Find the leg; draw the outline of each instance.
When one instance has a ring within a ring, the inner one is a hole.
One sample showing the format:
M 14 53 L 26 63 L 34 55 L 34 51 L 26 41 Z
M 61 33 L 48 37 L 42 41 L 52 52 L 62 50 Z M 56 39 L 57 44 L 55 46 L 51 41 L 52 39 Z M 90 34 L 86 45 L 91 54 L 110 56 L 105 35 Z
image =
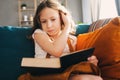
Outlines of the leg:
M 29 73 L 25 73 L 25 74 L 20 75 L 17 80 L 31 80 L 31 75 Z
M 72 76 L 68 79 L 71 80 L 103 80 L 100 76 L 90 75 L 75 75 L 73 76 Z

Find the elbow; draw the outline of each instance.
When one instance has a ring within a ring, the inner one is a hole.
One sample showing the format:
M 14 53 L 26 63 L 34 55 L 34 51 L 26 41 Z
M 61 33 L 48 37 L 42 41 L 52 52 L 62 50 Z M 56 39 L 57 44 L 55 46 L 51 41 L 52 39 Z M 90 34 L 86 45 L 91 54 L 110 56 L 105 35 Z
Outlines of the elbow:
M 52 55 L 56 57 L 61 57 L 62 53 L 62 51 L 53 51 Z
M 59 57 L 57 58 L 61 57 L 61 54 L 57 54 L 57 55 L 54 56 L 57 57 Z

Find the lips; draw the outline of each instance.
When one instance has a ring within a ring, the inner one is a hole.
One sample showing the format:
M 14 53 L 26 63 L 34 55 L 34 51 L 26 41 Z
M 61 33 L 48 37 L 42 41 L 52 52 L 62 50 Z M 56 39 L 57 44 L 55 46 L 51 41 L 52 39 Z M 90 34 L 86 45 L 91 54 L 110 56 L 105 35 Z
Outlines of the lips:
M 50 33 L 54 31 L 55 30 L 48 30 L 46 31 Z

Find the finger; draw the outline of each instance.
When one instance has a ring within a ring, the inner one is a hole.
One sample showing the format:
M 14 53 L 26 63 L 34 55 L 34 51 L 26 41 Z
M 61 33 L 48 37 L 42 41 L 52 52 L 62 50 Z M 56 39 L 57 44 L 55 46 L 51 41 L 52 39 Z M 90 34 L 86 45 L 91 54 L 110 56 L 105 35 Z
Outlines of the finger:
M 59 12 L 65 14 L 63 15 L 67 15 L 68 14 L 62 11 L 60 9 Z
M 99 61 L 88 61 L 91 63 L 97 66 L 98 62 Z
M 97 59 L 96 56 L 92 55 L 91 57 L 88 57 L 88 60 Z
M 97 66 L 98 60 L 96 57 L 97 56 L 92 56 L 88 58 L 88 60 L 91 64 L 92 63 Z
M 70 22 L 67 14 L 66 14 L 62 12 L 59 14 L 61 14 L 61 18 L 64 24 L 64 26 L 70 26 Z

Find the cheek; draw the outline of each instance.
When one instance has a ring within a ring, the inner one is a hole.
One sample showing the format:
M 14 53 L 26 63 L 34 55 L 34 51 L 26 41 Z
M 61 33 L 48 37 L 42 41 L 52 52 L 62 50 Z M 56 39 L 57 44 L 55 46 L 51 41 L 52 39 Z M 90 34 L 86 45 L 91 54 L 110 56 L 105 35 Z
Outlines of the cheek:
M 44 24 L 41 24 L 43 32 L 44 30 L 45 32 L 47 28 L 46 27 Z
M 55 23 L 57 26 L 61 26 L 61 22 L 59 18 L 58 20 L 55 21 Z
M 56 22 L 55 25 L 55 26 L 57 29 L 61 29 L 61 23 L 60 22 Z

